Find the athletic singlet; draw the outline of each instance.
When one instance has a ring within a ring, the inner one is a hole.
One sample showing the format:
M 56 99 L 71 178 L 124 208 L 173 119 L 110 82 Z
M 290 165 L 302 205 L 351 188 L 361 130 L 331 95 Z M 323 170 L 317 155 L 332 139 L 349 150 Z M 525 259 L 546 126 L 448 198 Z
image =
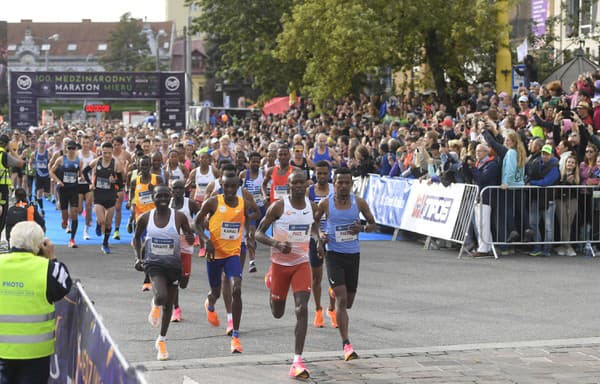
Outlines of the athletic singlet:
M 262 169 L 258 168 L 258 175 L 255 179 L 251 179 L 250 176 L 251 171 L 247 169 L 244 184 L 244 188 L 249 191 L 252 195 L 256 203 L 259 207 L 263 207 L 265 205 L 262 190 L 262 185 L 264 178 L 263 174 Z
M 177 210 L 185 215 L 191 227 L 193 226 L 193 218 L 191 212 L 189 208 L 189 198 L 185 197 L 184 196 L 184 200 L 182 208 Z M 192 254 L 194 246 L 189 244 L 186 240 L 185 236 L 182 232 L 180 235 L 180 248 L 182 253 Z M 170 202 L 169 207 L 175 209 L 173 206 L 174 202 L 173 197 Z
M 215 259 L 222 259 L 233 256 L 239 256 L 241 252 L 242 232 L 244 227 L 245 215 L 244 198 L 237 196 L 238 203 L 236 207 L 231 207 L 226 204 L 224 199 L 224 195 L 220 194 L 217 197 L 218 201 L 218 205 L 214 214 L 210 217 L 208 227 L 211 241 L 215 249 Z
M 161 228 L 157 227 L 154 221 L 154 216 L 157 209 L 152 209 L 149 213 L 148 224 L 146 230 L 146 236 L 144 248 L 144 265 L 156 265 L 168 268 L 181 269 L 180 242 L 180 236 L 177 230 L 175 222 L 175 210 L 170 209 L 170 215 L 169 220 L 166 226 Z
M 321 200 L 326 198 L 332 193 L 333 189 L 333 184 L 329 183 L 328 184 L 328 188 L 329 192 L 327 195 L 321 196 L 317 196 L 315 190 L 315 188 L 316 184 L 314 184 L 310 185 L 308 190 L 309 194 L 309 199 L 318 205 Z M 321 218 L 320 223 L 320 227 L 322 232 L 326 232 L 326 225 L 327 215 L 328 214 L 324 213 Z
M 233 158 L 231 154 L 231 151 L 229 156 L 226 156 L 222 155 L 220 151 L 218 151 L 219 156 L 218 157 L 217 161 L 217 165 L 220 165 L 222 161 L 227 160 L 233 163 Z
M 336 208 L 333 193 L 328 196 L 329 202 L 329 210 L 326 225 L 326 229 L 328 241 L 326 245 L 328 251 L 351 254 L 360 252 L 360 248 L 358 235 L 354 235 L 349 232 L 350 225 L 359 220 L 359 210 L 356 203 L 356 198 L 352 193 L 350 196 L 351 208 L 342 210 Z
M 203 202 L 206 197 L 206 191 L 207 187 L 210 182 L 215 180 L 214 174 L 213 172 L 212 165 L 209 165 L 208 173 L 202 174 L 199 167 L 196 168 L 195 180 L 196 190 L 194 197 L 196 201 Z
M 156 187 L 157 183 L 156 175 L 151 174 L 151 179 L 149 183 L 141 183 L 141 175 L 136 177 L 136 184 L 134 193 L 134 197 L 133 201 L 135 205 L 135 218 L 138 219 L 142 214 L 156 208 L 152 198 L 152 192 L 149 188 L 150 184 Z
M 333 160 L 332 159 L 329 153 L 329 146 L 326 146 L 326 148 L 325 153 L 321 154 L 318 153 L 318 148 L 315 148 L 313 155 L 313 161 L 315 164 L 319 161 L 324 160 L 331 162 Z
M 311 226 L 314 221 L 312 207 L 309 199 L 305 197 L 305 209 L 295 209 L 291 204 L 289 197 L 287 196 L 283 199 L 284 203 L 284 208 L 282 216 L 273 223 L 273 238 L 277 241 L 287 241 L 291 243 L 291 250 L 289 254 L 284 254 L 275 247 L 271 247 L 271 253 L 270 258 L 273 263 L 285 266 L 293 266 L 309 261 L 309 242 L 311 234 Z
M 62 181 L 65 189 L 69 188 L 73 188 L 77 186 L 78 181 L 78 177 L 80 162 L 79 158 L 77 157 L 73 160 L 69 160 L 67 156 L 63 154 L 62 173 Z
M 91 150 L 88 156 L 84 156 L 82 150 L 78 150 L 78 156 L 80 157 L 82 165 L 82 170 L 84 169 L 94 160 L 95 156 L 93 152 Z M 86 177 L 83 177 L 79 179 L 79 184 L 88 184 L 85 178 Z M 91 170 L 90 170 L 88 175 L 91 179 Z
M 168 181 L 169 183 L 174 180 L 180 180 L 185 181 L 185 176 L 183 172 L 179 166 L 175 167 L 177 168 L 171 169 L 168 165 L 167 169 L 168 175 Z
M 270 202 L 272 203 L 287 196 L 289 188 L 288 183 L 288 178 L 292 171 L 292 167 L 290 165 L 285 175 L 279 175 L 278 172 L 280 168 L 279 166 L 275 166 L 272 173 L 271 177 L 270 198 Z
M 33 165 L 36 171 L 36 176 L 43 178 L 49 177 L 49 171 L 48 167 L 49 159 L 49 154 L 46 149 L 42 155 L 36 150 Z
M 111 158 L 109 165 L 106 167 L 103 166 L 101 158 L 96 164 L 95 177 L 93 181 L 94 189 L 94 200 L 101 201 L 108 200 L 112 200 L 116 199 L 116 194 L 115 183 L 110 183 L 110 177 L 116 178 L 115 171 L 115 162 L 114 158 Z

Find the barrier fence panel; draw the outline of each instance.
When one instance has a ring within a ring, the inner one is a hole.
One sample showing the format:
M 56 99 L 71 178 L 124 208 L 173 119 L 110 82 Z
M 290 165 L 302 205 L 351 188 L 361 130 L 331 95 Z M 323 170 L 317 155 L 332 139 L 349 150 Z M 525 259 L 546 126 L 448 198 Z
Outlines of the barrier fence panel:
M 547 187 L 525 186 L 517 188 L 503 188 L 499 186 L 485 187 L 480 193 L 481 204 L 476 214 L 478 221 L 484 229 L 489 225 L 493 236 L 488 239 L 478 239 L 489 246 L 494 256 L 513 254 L 515 246 L 522 247 L 533 256 L 547 256 L 554 253 L 567 256 L 575 256 L 579 254 L 595 256 L 594 246 L 600 242 L 600 192 L 596 186 L 573 185 L 575 186 L 557 185 Z

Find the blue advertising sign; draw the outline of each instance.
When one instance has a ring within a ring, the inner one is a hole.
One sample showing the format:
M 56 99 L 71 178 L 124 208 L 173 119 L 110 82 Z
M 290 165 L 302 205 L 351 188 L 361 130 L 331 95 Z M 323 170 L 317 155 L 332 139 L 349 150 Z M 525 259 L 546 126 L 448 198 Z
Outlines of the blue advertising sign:
M 514 66 L 512 69 L 512 87 L 513 91 L 516 91 L 519 87 L 524 85 L 525 83 L 525 77 L 519 74 L 514 68 L 518 68 L 519 72 L 524 73 L 525 68 L 525 64 L 521 64 Z
M 411 188 L 413 181 L 412 179 L 382 177 L 378 175 L 370 174 L 364 197 L 374 215 L 376 223 L 395 228 L 400 228 L 403 213 Z

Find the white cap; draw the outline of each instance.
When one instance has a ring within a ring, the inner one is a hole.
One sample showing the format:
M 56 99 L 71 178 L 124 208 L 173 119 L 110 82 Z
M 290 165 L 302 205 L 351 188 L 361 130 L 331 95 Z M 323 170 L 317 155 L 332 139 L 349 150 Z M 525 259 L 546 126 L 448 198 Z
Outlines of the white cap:
M 524 96 L 520 96 L 518 100 L 520 102 L 528 102 L 529 100 L 527 96 L 523 95 Z

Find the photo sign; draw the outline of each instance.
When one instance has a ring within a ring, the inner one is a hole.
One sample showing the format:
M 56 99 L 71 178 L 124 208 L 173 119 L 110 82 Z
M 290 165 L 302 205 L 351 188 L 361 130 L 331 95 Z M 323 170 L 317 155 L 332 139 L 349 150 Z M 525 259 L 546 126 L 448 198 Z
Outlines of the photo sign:
M 65 99 L 142 100 L 154 99 L 160 101 L 159 113 L 160 127 L 164 129 L 172 129 L 181 130 L 185 128 L 185 78 L 183 72 L 34 72 L 11 72 L 9 80 L 11 121 L 13 128 L 25 129 L 38 125 L 38 99 Z

